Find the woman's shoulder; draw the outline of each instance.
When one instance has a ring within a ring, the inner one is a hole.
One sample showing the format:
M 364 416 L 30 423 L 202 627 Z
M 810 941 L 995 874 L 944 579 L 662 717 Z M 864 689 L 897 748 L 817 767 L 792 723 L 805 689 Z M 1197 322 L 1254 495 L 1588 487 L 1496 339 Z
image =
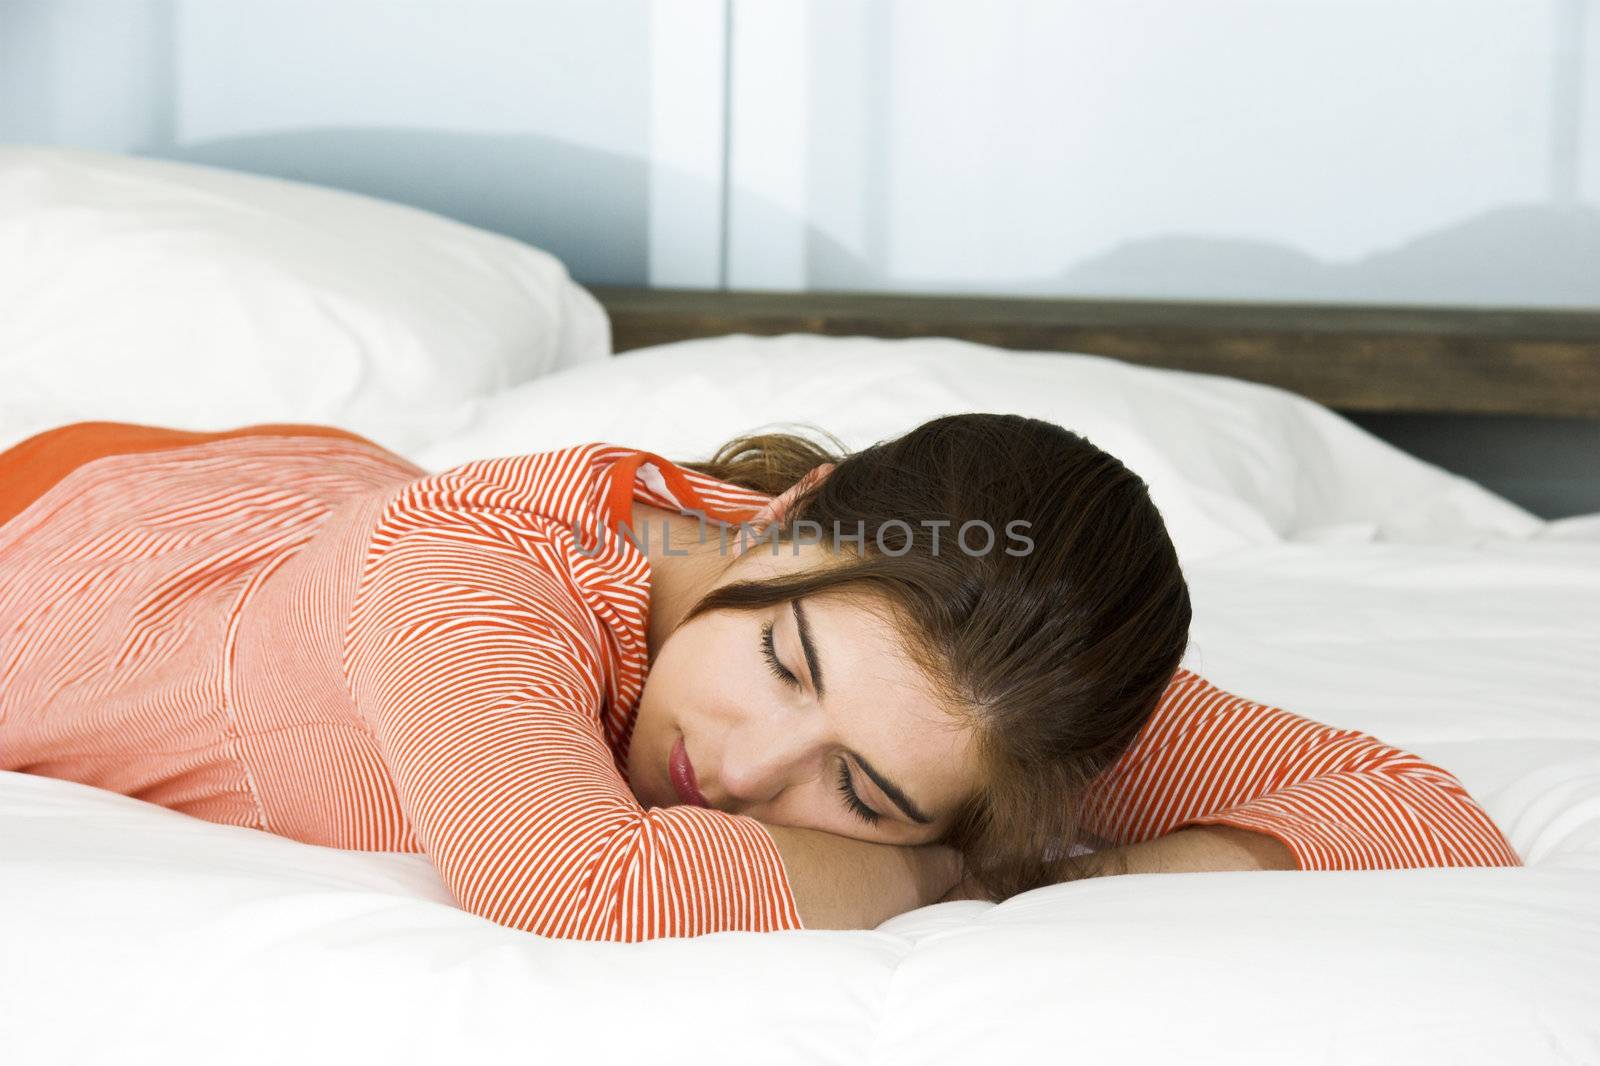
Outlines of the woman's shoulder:
M 125 422 L 81 421 L 53 427 L 30 435 L 0 452 L 0 525 L 19 515 L 49 493 L 56 497 L 75 496 L 110 484 L 128 504 L 231 481 L 237 475 L 247 478 L 263 475 L 298 483 L 306 473 L 320 475 L 320 482 L 336 490 L 346 482 L 355 488 L 398 483 L 426 472 L 372 440 L 336 427 L 307 424 L 260 424 L 218 431 L 199 431 Z
M 601 442 L 589 442 L 551 450 L 477 459 L 409 480 L 386 495 L 371 526 L 361 574 L 361 585 L 381 566 L 404 555 L 420 561 L 426 571 L 443 575 L 494 558 L 526 575 L 590 602 L 590 606 L 612 614 L 619 596 L 636 602 L 647 597 L 648 562 L 626 538 L 615 536 L 609 506 L 620 471 L 619 463 L 637 450 Z
M 486 515 L 534 515 L 589 532 L 616 533 L 618 522 L 626 520 L 632 500 L 682 512 L 700 511 L 719 521 L 736 521 L 753 513 L 770 500 L 765 494 L 707 475 L 640 447 L 598 440 L 549 450 L 478 459 L 412 480 L 397 494 L 391 504 L 394 519 L 437 517 L 447 513 Z
M 570 525 L 588 525 L 596 518 L 609 486 L 609 468 L 630 450 L 602 443 L 586 443 L 556 449 L 476 459 L 414 478 L 398 488 L 389 502 L 385 517 L 394 528 L 461 521 L 478 522 L 499 519 L 511 522 L 542 519 Z

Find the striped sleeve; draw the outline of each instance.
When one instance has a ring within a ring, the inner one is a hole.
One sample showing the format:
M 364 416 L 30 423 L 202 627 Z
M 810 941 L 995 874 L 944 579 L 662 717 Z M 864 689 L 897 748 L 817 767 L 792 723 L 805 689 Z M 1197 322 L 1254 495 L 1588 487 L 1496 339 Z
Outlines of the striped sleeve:
M 345 631 L 345 669 L 353 697 L 395 779 L 401 803 L 421 846 L 462 908 L 502 924 L 554 938 L 627 941 L 735 930 L 762 931 L 803 928 L 780 854 L 770 833 L 754 818 L 692 806 L 642 809 L 618 771 L 598 716 L 605 688 L 598 622 L 563 573 L 537 565 L 524 549 L 472 529 L 470 517 L 455 517 L 400 533 L 369 560 Z
M 1387 746 L 1365 733 L 1334 728 L 1228 693 L 1188 670 L 1180 669 L 1135 743 L 1098 781 L 1085 807 L 1085 828 L 1110 846 L 1137 843 L 1192 826 L 1222 825 L 1269 834 L 1287 845 L 1301 870 L 1321 870 L 1459 866 L 1519 866 L 1522 862 L 1504 835 L 1454 776 L 1415 755 Z

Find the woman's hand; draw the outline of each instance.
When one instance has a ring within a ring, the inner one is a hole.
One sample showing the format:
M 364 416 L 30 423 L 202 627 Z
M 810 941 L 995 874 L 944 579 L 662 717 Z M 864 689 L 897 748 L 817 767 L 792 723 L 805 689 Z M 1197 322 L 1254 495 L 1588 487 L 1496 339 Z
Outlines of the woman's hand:
M 1226 826 L 1203 825 L 1183 829 L 1140 843 L 1103 849 L 1083 858 L 1093 877 L 1145 873 L 1272 870 L 1298 870 L 1299 866 L 1292 851 L 1281 841 L 1267 834 Z
M 1228 826 L 1196 826 L 1137 844 L 1104 848 L 1083 856 L 1082 862 L 1088 877 L 1101 877 L 1141 873 L 1270 870 L 1299 870 L 1293 854 L 1285 844 L 1269 835 Z M 962 877 L 936 901 L 941 902 L 964 899 L 991 899 L 964 870 Z

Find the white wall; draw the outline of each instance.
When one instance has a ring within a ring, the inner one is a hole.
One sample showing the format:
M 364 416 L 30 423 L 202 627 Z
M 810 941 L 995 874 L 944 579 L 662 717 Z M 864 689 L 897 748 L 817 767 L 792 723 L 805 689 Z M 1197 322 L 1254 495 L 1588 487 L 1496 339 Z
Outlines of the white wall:
M 735 13 L 734 188 L 734 287 L 961 291 L 1139 297 L 1600 306 L 1600 22 L 1581 0 L 1024 0 L 891 0 L 780 5 L 738 0 Z

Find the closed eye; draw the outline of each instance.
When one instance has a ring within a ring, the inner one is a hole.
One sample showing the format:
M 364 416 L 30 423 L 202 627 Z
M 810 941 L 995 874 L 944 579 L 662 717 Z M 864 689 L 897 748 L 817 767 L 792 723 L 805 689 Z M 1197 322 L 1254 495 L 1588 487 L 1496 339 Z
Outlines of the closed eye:
M 787 685 L 797 689 L 802 687 L 800 679 L 783 665 L 776 653 L 773 635 L 773 623 L 769 621 L 762 626 L 762 643 L 763 653 L 773 674 Z
M 877 825 L 883 816 L 864 804 L 854 790 L 852 776 L 845 761 L 841 759 L 840 764 L 838 790 L 844 795 L 848 808 L 869 825 Z
M 850 811 L 869 825 L 877 825 L 883 816 L 862 802 L 854 788 L 852 777 L 845 762 L 841 759 L 837 788 Z M 800 679 L 793 672 L 786 668 L 778 657 L 775 648 L 773 622 L 763 623 L 761 631 L 762 652 L 771 672 L 788 686 L 798 689 L 802 687 Z

